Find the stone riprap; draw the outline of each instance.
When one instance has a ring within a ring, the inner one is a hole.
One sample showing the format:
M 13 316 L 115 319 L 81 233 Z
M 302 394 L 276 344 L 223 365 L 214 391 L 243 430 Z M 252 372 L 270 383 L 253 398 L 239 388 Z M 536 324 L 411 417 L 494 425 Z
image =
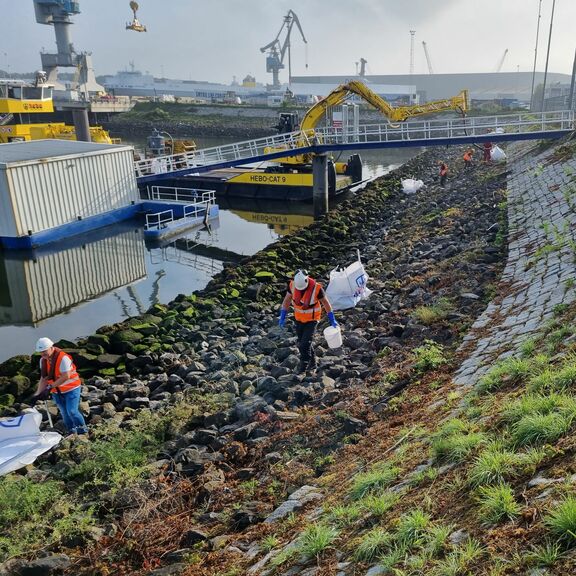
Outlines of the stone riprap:
M 569 304 L 574 301 L 576 294 L 573 284 L 576 280 L 575 260 L 576 254 L 576 158 L 558 158 L 548 149 L 538 154 L 529 154 L 529 145 L 518 146 L 512 149 L 508 162 L 509 166 L 507 203 L 509 235 L 507 264 L 501 278 L 498 294 L 473 325 L 460 347 L 461 351 L 472 350 L 455 375 L 454 382 L 461 387 L 472 387 L 498 361 L 517 353 L 525 341 L 536 334 L 547 320 L 551 319 L 557 306 Z

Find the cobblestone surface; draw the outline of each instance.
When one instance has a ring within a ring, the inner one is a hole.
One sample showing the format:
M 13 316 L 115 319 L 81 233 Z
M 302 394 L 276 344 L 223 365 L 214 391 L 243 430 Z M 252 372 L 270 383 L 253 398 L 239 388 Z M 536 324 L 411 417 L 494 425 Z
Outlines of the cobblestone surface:
M 565 160 L 561 163 L 552 162 L 550 149 L 537 155 L 529 154 L 530 146 L 524 145 L 515 148 L 509 156 L 508 197 L 509 247 L 508 260 L 500 282 L 497 295 L 474 324 L 465 338 L 460 350 L 469 351 L 469 355 L 460 367 L 454 379 L 458 386 L 471 387 L 499 360 L 517 353 L 523 342 L 537 333 L 546 321 L 553 317 L 556 305 L 571 303 L 576 297 L 576 270 L 575 266 L 576 248 L 576 159 Z

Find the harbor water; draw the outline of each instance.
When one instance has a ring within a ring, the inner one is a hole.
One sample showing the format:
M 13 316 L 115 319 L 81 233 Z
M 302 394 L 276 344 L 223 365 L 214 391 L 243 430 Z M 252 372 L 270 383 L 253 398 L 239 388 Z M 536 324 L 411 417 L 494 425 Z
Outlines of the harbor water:
M 33 252 L 5 252 L 0 254 L 0 362 L 19 354 L 31 354 L 38 336 L 48 336 L 54 340 L 62 339 L 73 340 L 90 334 L 103 325 L 115 323 L 144 312 L 154 303 L 168 303 L 179 294 L 189 294 L 204 287 L 216 273 L 221 272 L 224 262 L 235 262 L 264 248 L 278 238 L 313 222 L 311 203 L 262 202 L 240 199 L 217 198 L 220 208 L 219 220 L 208 229 L 195 230 L 165 245 L 151 245 L 144 242 L 142 222 L 130 222 L 113 226 Z M 380 176 L 399 166 L 418 153 L 418 149 L 397 149 L 363 153 L 364 178 Z M 210 139 L 198 142 L 199 147 L 214 146 L 228 142 Z M 349 154 L 343 154 L 341 159 L 345 160 Z

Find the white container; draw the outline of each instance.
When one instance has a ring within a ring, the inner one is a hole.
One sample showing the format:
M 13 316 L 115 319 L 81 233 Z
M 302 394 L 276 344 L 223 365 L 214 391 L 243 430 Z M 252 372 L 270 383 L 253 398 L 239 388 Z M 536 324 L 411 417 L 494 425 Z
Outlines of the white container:
M 17 142 L 0 145 L 0 236 L 15 238 L 37 233 L 79 220 L 128 206 L 140 199 L 133 166 L 133 148 L 129 146 L 58 140 L 37 140 L 25 142 Z
M 329 348 L 333 349 L 338 348 L 342 346 L 342 336 L 340 326 L 335 327 L 329 326 L 323 330 L 324 336 Z

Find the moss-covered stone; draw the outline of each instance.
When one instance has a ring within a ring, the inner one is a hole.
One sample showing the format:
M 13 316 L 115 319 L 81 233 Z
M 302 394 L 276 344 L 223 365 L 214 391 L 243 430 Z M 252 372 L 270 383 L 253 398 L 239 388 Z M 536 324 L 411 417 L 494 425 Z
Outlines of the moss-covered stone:
M 27 355 L 19 355 L 11 358 L 0 364 L 0 376 L 12 376 L 19 373 L 28 374 L 31 372 L 31 356 Z
M 15 399 L 14 395 L 8 393 L 6 394 L 1 394 L 0 397 L 0 408 L 6 408 L 11 406 L 15 403 Z
M 132 326 L 132 330 L 139 332 L 144 335 L 151 335 L 156 334 L 159 330 L 158 326 L 154 324 L 150 323 L 144 323 L 140 324 L 136 324 Z

